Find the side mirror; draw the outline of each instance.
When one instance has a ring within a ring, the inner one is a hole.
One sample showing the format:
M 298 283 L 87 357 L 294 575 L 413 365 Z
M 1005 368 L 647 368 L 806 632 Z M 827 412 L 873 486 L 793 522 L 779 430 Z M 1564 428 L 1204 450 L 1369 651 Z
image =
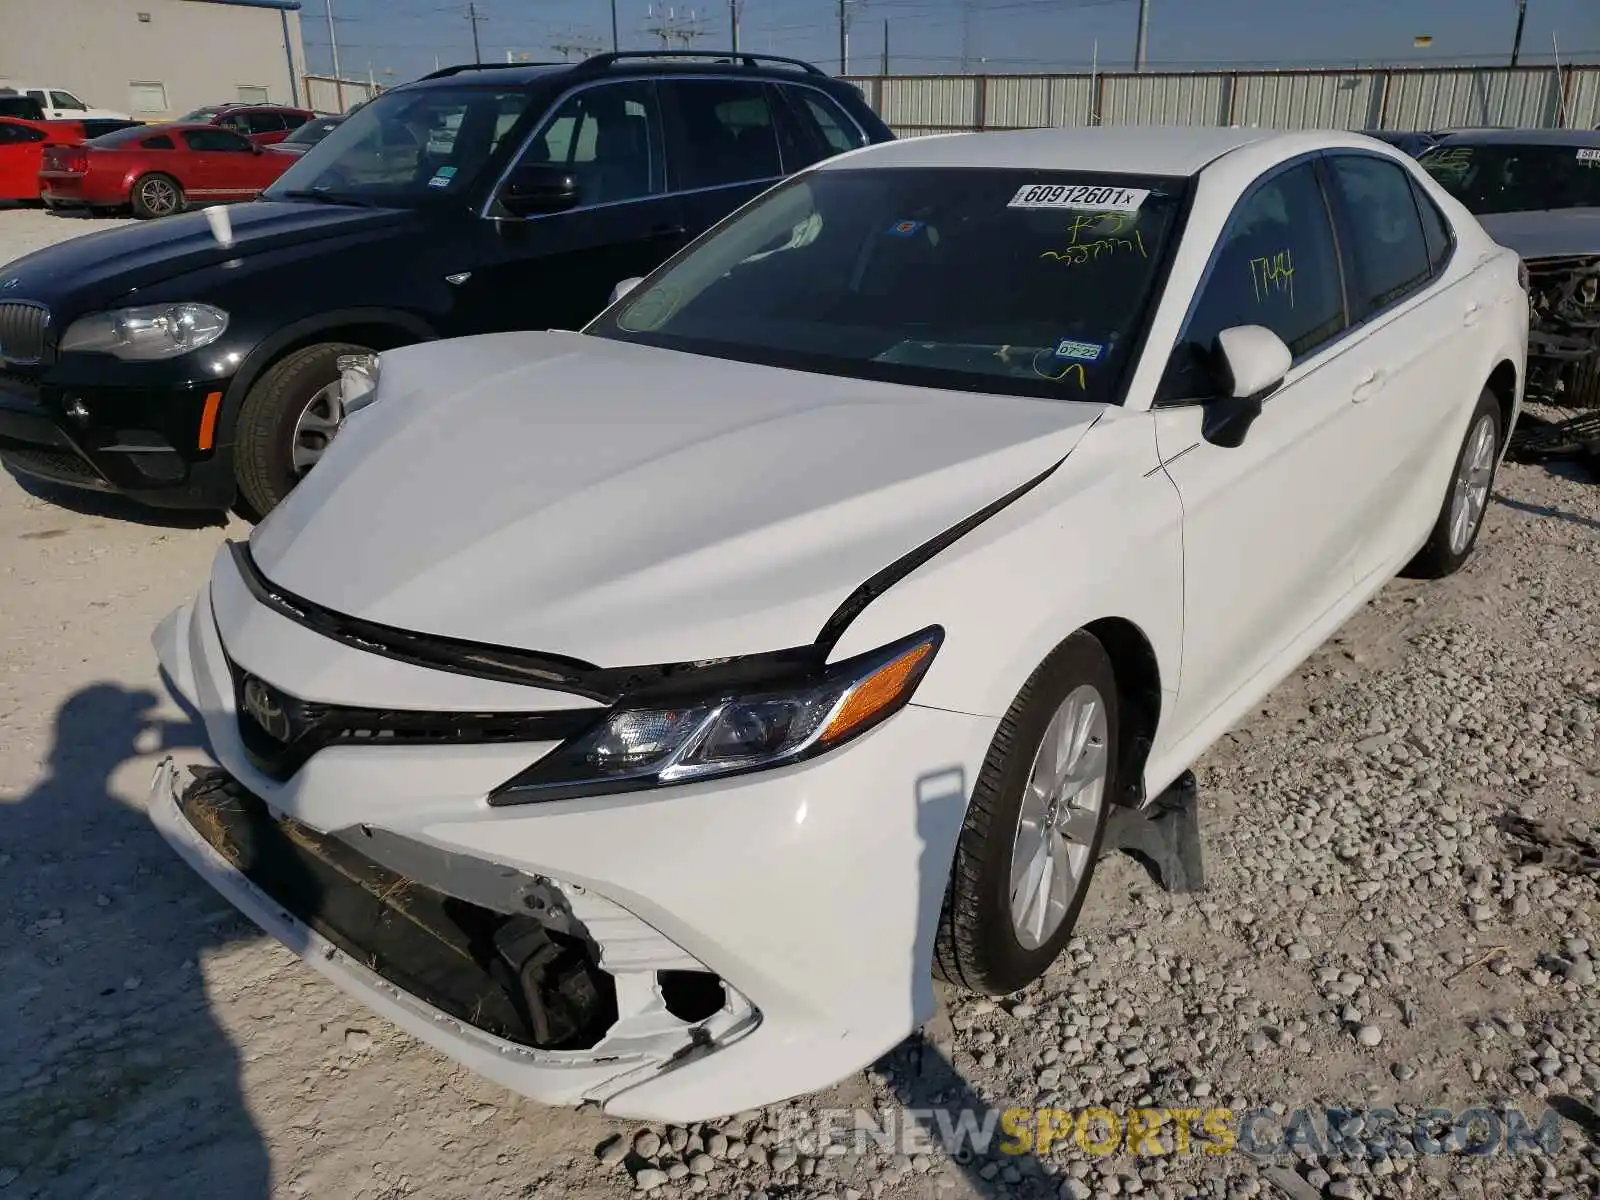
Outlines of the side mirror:
M 628 294 L 642 281 L 642 277 L 630 277 L 616 284 L 611 293 L 608 305 L 614 304 Z
M 559 212 L 573 207 L 580 200 L 580 188 L 576 175 L 566 168 L 550 164 L 523 164 L 515 169 L 501 189 L 499 196 L 500 204 L 514 216 L 521 217 Z
M 1208 404 L 1201 432 L 1208 442 L 1226 448 L 1238 447 L 1262 411 L 1264 401 L 1281 385 L 1292 365 L 1292 353 L 1279 336 L 1262 325 L 1244 325 L 1223 330 L 1216 337 L 1214 348 L 1215 361 L 1224 377 L 1227 393 Z

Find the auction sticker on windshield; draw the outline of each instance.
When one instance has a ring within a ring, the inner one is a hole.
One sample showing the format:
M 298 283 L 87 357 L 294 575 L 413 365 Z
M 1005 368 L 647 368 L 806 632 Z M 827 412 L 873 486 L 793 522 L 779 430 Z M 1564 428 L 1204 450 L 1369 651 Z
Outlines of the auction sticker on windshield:
M 1592 164 L 1600 162 L 1600 148 L 1582 148 L 1577 151 L 1577 157 L 1578 161 Z
M 1107 212 L 1136 212 L 1150 194 L 1148 190 L 1104 186 L 1035 184 L 1023 186 L 1009 203 L 1008 208 L 1087 210 Z

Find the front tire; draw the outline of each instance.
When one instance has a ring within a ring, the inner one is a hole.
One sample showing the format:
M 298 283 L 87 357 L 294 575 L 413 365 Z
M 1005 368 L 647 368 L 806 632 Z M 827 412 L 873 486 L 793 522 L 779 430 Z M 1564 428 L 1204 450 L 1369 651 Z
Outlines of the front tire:
M 1475 548 L 1493 488 L 1502 443 L 1500 406 L 1494 394 L 1486 388 L 1480 395 L 1455 463 L 1450 485 L 1428 541 L 1404 572 L 1413 578 L 1438 579 L 1451 575 L 1463 566 Z
M 297 350 L 272 365 L 252 387 L 241 408 L 236 432 L 235 475 L 242 495 L 252 513 L 263 516 L 281 502 L 320 458 L 343 421 L 338 360 L 341 356 L 371 354 L 370 348 L 346 343 L 321 343 Z
M 156 219 L 183 211 L 186 203 L 181 185 L 172 177 L 159 173 L 149 173 L 136 180 L 131 190 L 130 197 L 133 214 L 140 219 Z
M 1119 707 L 1112 664 L 1099 640 L 1080 630 L 1061 645 L 1031 676 L 998 727 L 976 784 L 954 858 L 935 946 L 935 971 L 950 984 L 984 995 L 1003 995 L 1023 988 L 1048 970 L 1068 941 L 1088 892 L 1116 789 Z

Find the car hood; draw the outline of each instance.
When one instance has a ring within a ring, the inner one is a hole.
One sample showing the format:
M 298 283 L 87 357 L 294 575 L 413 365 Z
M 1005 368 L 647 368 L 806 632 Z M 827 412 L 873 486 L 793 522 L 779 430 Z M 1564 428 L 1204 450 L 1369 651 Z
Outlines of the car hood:
M 1513 250 L 1524 260 L 1587 254 L 1600 255 L 1600 209 L 1563 209 L 1485 215 L 1478 217 L 1479 222 L 1496 242 Z
M 465 338 L 387 353 L 377 402 L 353 416 L 316 469 L 254 532 L 250 548 L 261 571 L 279 587 L 333 610 L 408 630 L 574 657 L 605 666 L 685 662 L 810 644 L 836 607 L 868 577 L 1060 462 L 1104 409 L 1099 405 L 914 388 L 733 362 L 572 334 L 546 333 Z
M 82 312 L 133 291 L 212 265 L 324 239 L 347 238 L 378 231 L 416 219 L 411 211 L 346 207 L 316 203 L 254 202 L 228 206 L 235 242 L 225 249 L 214 239 L 204 212 L 196 212 L 99 231 L 38 250 L 0 268 L 0 298 L 36 300 L 67 311 Z

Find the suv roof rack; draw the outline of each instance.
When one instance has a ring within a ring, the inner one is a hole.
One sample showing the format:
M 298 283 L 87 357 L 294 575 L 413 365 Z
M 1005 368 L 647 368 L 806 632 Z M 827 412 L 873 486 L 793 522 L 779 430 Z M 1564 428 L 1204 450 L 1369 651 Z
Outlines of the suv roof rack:
M 744 69 L 757 69 L 763 64 L 775 64 L 798 68 L 808 74 L 822 76 L 826 73 L 812 63 L 795 58 L 775 55 L 727 51 L 673 50 L 648 50 L 644 51 L 623 51 L 603 53 L 584 59 L 578 66 L 586 70 L 601 70 L 623 60 L 644 59 L 694 59 L 735 62 Z
M 483 70 L 514 69 L 541 66 L 573 65 L 547 61 L 529 62 L 518 61 L 510 63 L 492 62 L 458 64 L 436 70 L 420 77 L 420 81 L 430 80 L 449 77 L 463 73 Z

